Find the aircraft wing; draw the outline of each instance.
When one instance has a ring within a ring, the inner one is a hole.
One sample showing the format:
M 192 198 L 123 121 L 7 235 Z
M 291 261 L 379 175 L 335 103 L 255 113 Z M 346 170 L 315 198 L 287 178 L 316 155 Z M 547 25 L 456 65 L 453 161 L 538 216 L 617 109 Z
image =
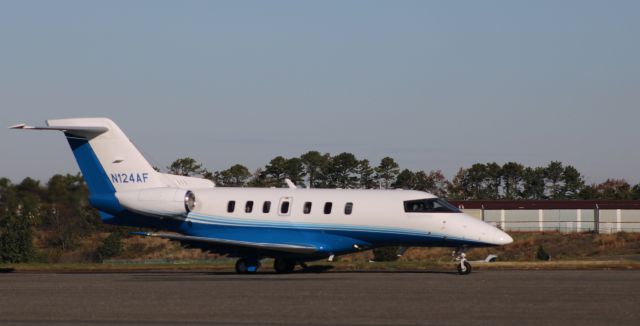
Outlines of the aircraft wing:
M 170 234 L 145 232 L 133 232 L 130 234 L 152 237 L 158 237 L 176 241 L 191 243 L 198 243 L 225 246 L 233 246 L 237 247 L 257 249 L 282 252 L 300 254 L 310 254 L 314 253 L 318 250 L 314 246 L 293 245 L 289 244 L 267 243 L 242 241 L 216 238 L 190 236 Z

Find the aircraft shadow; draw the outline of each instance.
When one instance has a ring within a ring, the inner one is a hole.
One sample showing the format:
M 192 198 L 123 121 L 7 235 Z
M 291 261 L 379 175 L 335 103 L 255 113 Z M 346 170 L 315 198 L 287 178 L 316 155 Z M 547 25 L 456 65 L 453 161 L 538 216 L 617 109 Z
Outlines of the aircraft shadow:
M 182 271 L 178 272 L 164 271 L 141 273 L 132 276 L 128 281 L 156 281 L 160 280 L 165 281 L 200 281 L 204 282 L 237 280 L 248 281 L 262 281 L 266 280 L 273 281 L 303 281 L 323 279 L 323 275 L 333 275 L 332 279 L 336 280 L 335 276 L 345 275 L 370 274 L 411 274 L 442 275 L 459 276 L 455 270 L 450 271 L 438 270 L 333 270 L 335 266 L 327 265 L 314 265 L 303 269 L 298 269 L 291 273 L 287 274 L 281 274 L 271 270 L 263 270 L 256 273 L 240 275 L 233 271 Z M 216 276 L 211 278 L 194 277 L 194 276 Z

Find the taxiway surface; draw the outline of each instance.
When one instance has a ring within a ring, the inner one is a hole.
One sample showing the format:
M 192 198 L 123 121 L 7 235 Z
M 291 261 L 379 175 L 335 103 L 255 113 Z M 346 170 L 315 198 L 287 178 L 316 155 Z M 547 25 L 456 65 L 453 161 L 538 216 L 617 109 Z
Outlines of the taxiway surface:
M 310 325 L 622 325 L 640 325 L 640 273 L 636 271 L 487 271 L 479 270 L 467 276 L 436 272 L 346 272 L 314 273 L 236 275 L 231 273 L 146 272 L 142 273 L 14 273 L 0 274 L 0 324 L 204 324 L 249 325 L 289 324 Z

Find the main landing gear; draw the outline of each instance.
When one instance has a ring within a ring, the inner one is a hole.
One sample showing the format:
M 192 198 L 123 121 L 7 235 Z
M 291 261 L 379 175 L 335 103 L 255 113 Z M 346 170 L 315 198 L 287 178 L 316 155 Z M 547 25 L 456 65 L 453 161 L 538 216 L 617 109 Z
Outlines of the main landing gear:
M 456 248 L 455 252 L 454 250 L 452 254 L 452 255 L 457 263 L 457 269 L 459 274 L 462 275 L 466 275 L 471 273 L 472 269 L 471 265 L 470 264 L 466 259 L 466 253 L 465 255 L 466 248 Z
M 241 258 L 239 259 L 238 259 L 235 265 L 235 269 L 238 274 L 242 274 L 255 273 L 261 265 L 259 260 L 258 259 L 250 258 Z
M 276 258 L 274 261 L 274 270 L 278 273 L 292 273 L 296 265 L 296 262 L 282 258 Z
M 237 260 L 235 265 L 235 269 L 238 274 L 244 274 L 255 273 L 260 268 L 261 264 L 259 259 L 255 258 L 241 258 Z M 297 262 L 289 259 L 279 258 L 275 258 L 273 268 L 278 273 L 292 273 L 298 263 L 304 268 L 307 268 L 306 264 Z

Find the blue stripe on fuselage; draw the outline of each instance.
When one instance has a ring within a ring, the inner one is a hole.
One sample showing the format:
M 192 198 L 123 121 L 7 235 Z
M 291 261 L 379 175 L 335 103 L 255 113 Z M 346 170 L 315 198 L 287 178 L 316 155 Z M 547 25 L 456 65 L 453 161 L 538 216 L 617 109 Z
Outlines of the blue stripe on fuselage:
M 363 225 L 332 224 L 308 223 L 301 222 L 281 221 L 253 220 L 237 218 L 210 216 L 203 215 L 192 212 L 189 216 L 191 220 L 206 224 L 233 226 L 272 228 L 304 229 L 315 230 L 332 230 L 355 231 L 386 233 L 420 236 L 431 235 L 432 233 L 413 229 L 401 228 L 383 227 L 379 226 Z M 437 234 L 432 235 L 437 236 Z

